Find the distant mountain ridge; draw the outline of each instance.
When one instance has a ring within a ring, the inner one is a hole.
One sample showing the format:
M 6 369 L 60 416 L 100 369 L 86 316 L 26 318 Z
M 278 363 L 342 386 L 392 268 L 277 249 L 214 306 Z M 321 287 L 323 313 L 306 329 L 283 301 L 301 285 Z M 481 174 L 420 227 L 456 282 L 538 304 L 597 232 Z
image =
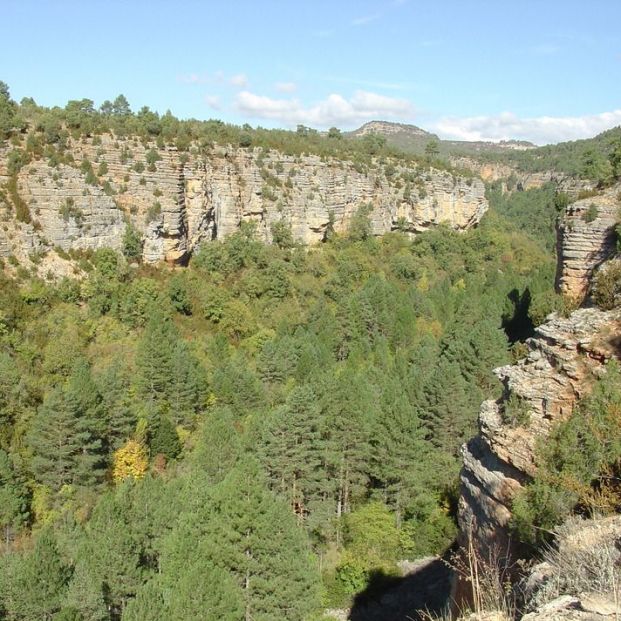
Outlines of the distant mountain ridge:
M 426 145 L 431 141 L 435 141 L 439 144 L 440 154 L 444 156 L 456 153 L 467 153 L 521 151 L 535 149 L 536 145 L 527 141 L 513 140 L 496 142 L 486 141 L 470 141 L 442 140 L 435 134 L 414 125 L 394 122 L 373 120 L 364 124 L 359 128 L 347 134 L 351 137 L 363 137 L 370 134 L 377 134 L 385 137 L 389 145 L 394 146 L 406 152 L 420 155 L 424 153 Z
M 428 139 L 440 140 L 438 136 L 427 131 L 415 125 L 392 122 L 375 120 L 366 123 L 359 128 L 351 132 L 351 136 L 363 136 L 372 133 L 376 133 L 387 136 L 401 133 L 409 135 L 413 137 L 416 136 L 424 137 Z

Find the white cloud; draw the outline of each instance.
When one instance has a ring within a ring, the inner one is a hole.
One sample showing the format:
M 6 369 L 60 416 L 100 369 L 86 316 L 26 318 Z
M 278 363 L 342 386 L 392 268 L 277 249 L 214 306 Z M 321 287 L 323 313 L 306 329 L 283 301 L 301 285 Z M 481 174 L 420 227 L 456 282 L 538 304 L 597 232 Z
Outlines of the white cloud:
M 350 126 L 374 119 L 398 118 L 403 120 L 412 118 L 414 113 L 413 105 L 407 100 L 388 97 L 367 91 L 357 90 L 349 100 L 338 94 L 331 94 L 325 99 L 307 107 L 297 99 L 277 99 L 259 95 L 246 91 L 240 92 L 235 100 L 239 111 L 255 118 L 269 119 L 286 125 L 305 124 L 316 127 L 343 126 Z
M 528 118 L 521 118 L 510 112 L 505 112 L 495 116 L 481 116 L 461 118 L 452 117 L 442 119 L 435 124 L 434 129 L 443 137 L 461 140 L 476 141 L 480 140 L 495 141 L 513 139 L 528 140 L 537 144 L 546 144 L 591 137 L 607 129 L 621 124 L 621 109 L 593 115 L 558 117 L 545 116 Z
M 292 93 L 297 89 L 297 85 L 293 82 L 277 82 L 275 85 L 276 90 L 280 92 L 287 93 Z
M 220 98 L 218 96 L 212 95 L 205 95 L 205 101 L 209 106 L 211 108 L 215 110 L 220 110 L 221 108 Z
M 241 88 L 246 88 L 248 85 L 248 79 L 245 74 L 241 73 L 242 74 L 237 74 L 230 77 L 229 82 L 232 85 Z

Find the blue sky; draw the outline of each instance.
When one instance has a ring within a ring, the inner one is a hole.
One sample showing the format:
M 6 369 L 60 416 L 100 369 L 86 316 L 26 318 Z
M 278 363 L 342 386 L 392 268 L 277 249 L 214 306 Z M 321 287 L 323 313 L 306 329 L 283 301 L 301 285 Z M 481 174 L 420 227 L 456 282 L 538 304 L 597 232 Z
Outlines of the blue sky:
M 375 118 L 416 124 L 450 139 L 529 139 L 540 144 L 589 136 L 621 123 L 621 0 L 461 0 L 357 0 L 239 0 L 171 1 L 123 0 L 1 0 L 0 5 L 3 26 L 0 41 L 0 79 L 8 83 L 15 100 L 29 95 L 43 105 L 64 105 L 68 99 L 91 98 L 98 104 L 123 92 L 135 110 L 145 104 L 162 113 L 168 109 L 181 118 L 215 119 L 268 127 L 294 127 L 299 123 L 319 128 L 334 126 L 347 130 Z

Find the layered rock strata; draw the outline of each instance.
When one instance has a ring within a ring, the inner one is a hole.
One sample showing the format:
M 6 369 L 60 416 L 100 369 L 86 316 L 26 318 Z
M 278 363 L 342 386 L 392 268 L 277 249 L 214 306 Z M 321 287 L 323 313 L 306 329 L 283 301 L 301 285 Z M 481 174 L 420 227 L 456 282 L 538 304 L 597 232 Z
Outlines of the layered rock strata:
M 368 206 L 373 233 L 378 235 L 397 228 L 414 234 L 441 223 L 460 231 L 476 224 L 488 208 L 481 179 L 454 175 L 445 171 L 408 166 L 397 160 L 374 161 L 371 165 L 307 155 L 297 157 L 273 151 L 216 146 L 200 154 L 196 148 L 185 154 L 130 139 L 120 140 L 105 134 L 95 140 L 71 141 L 67 152 L 74 162 L 54 164 L 45 159 L 34 160 L 19 171 L 16 180 L 17 193 L 29 210 L 31 223 L 19 222 L 14 215 L 14 206 L 6 186 L 10 178 L 7 164 L 10 147 L 0 151 L 0 186 L 6 189 L 0 197 L 0 214 L 5 224 L 0 230 L 0 257 L 13 255 L 22 263 L 31 255 L 57 249 L 64 251 L 106 247 L 120 248 L 128 221 L 143 235 L 145 262 L 181 262 L 202 243 L 232 234 L 243 221 L 256 221 L 258 236 L 270 243 L 273 223 L 284 221 L 290 225 L 295 239 L 308 244 L 323 240 L 329 227 L 344 232 L 359 208 Z M 89 163 L 95 175 L 86 175 Z
M 508 164 L 497 162 L 485 162 L 466 156 L 450 157 L 451 164 L 458 168 L 462 168 L 474 171 L 486 182 L 502 181 L 504 190 L 527 190 L 540 188 L 549 183 L 554 184 L 560 192 L 564 192 L 572 199 L 577 199 L 580 195 L 593 190 L 594 186 L 593 182 L 553 170 L 527 172 Z
M 548 321 L 536 329 L 536 337 L 527 340 L 529 354 L 516 364 L 499 368 L 494 371 L 505 387 L 503 398 L 497 401 L 489 400 L 482 404 L 479 417 L 480 433 L 462 449 L 464 463 L 461 474 L 461 494 L 459 506 L 459 521 L 462 538 L 473 537 L 479 550 L 488 551 L 495 547 L 506 550 L 512 499 L 535 472 L 535 455 L 538 443 L 544 440 L 554 425 L 569 416 L 577 400 L 587 393 L 594 379 L 603 373 L 606 361 L 613 357 L 618 357 L 621 338 L 621 314 L 619 310 L 605 312 L 595 308 L 586 308 L 576 311 L 566 318 L 553 315 Z
M 567 208 L 559 227 L 559 276 L 558 289 L 566 296 L 580 302 L 586 297 L 593 272 L 616 252 L 616 236 L 615 227 L 619 220 L 621 184 L 617 184 L 598 195 L 571 203 Z

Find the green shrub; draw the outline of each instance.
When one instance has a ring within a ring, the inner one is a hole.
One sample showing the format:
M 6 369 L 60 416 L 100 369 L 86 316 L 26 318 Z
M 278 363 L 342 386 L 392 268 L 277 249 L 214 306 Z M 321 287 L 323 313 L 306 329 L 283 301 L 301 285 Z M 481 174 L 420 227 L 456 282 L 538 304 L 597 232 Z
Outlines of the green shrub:
M 140 260 L 142 256 L 142 250 L 143 246 L 142 237 L 139 231 L 130 223 L 128 223 L 124 232 L 122 251 L 124 256 L 130 261 Z
M 599 212 L 597 206 L 592 202 L 582 216 L 583 221 L 587 223 L 591 223 L 597 219 Z
M 156 150 L 152 148 L 146 153 L 145 158 L 146 162 L 150 165 L 154 165 L 154 164 L 162 159 L 157 150 Z
M 533 482 L 525 487 L 514 499 L 512 525 L 519 539 L 529 543 L 538 543 L 549 539 L 555 526 L 561 522 L 577 507 L 583 512 L 590 515 L 594 512 L 617 511 L 621 508 L 621 493 L 616 482 L 621 474 L 621 375 L 619 363 L 612 361 L 607 364 L 607 373 L 595 385 L 591 394 L 577 404 L 569 418 L 555 427 L 548 438 L 537 449 L 537 470 Z
M 161 205 L 159 202 L 155 202 L 147 211 L 146 220 L 147 224 L 152 222 L 160 218 L 162 211 Z
M 599 307 L 605 310 L 610 310 L 618 306 L 621 302 L 621 260 L 617 259 L 604 264 L 597 272 L 593 280 L 592 295 L 595 302 Z

